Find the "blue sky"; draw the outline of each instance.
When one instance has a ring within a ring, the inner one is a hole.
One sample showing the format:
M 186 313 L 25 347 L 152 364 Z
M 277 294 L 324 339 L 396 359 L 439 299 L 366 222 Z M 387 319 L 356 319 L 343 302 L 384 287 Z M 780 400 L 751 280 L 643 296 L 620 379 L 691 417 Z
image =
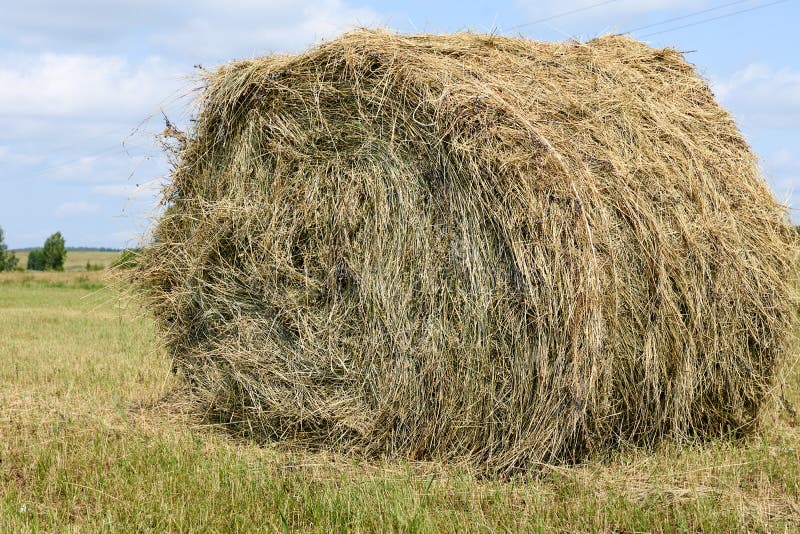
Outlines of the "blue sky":
M 71 246 L 135 246 L 157 212 L 157 188 L 168 168 L 153 135 L 163 127 L 162 110 L 174 121 L 181 124 L 191 115 L 191 76 L 197 63 L 209 68 L 227 61 L 278 51 L 297 51 L 355 26 L 378 26 L 405 32 L 447 32 L 468 29 L 547 40 L 588 39 L 604 33 L 628 31 L 655 46 L 672 46 L 683 51 L 711 83 L 719 99 L 732 113 L 760 157 L 766 177 L 779 198 L 800 210 L 800 103 L 800 49 L 795 32 L 800 19 L 800 0 L 608 0 L 457 2 L 326 0 L 199 0 L 192 2 L 71 0 L 32 0 L 4 3 L 0 28 L 0 222 L 10 248 L 40 245 L 48 235 L 60 229 Z

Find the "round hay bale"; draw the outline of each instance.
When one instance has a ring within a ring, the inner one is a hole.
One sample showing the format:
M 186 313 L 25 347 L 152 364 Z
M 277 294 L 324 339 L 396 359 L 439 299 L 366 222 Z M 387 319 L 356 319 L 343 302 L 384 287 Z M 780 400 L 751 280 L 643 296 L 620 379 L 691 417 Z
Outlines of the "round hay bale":
M 664 438 L 678 441 L 751 431 L 788 345 L 793 318 L 795 238 L 786 213 L 768 189 L 749 146 L 702 79 L 675 49 L 657 50 L 623 36 L 605 36 L 586 43 L 551 43 L 475 34 L 405 36 L 362 29 L 301 53 L 233 62 L 207 75 L 192 131 L 177 137 L 173 174 L 165 199 L 169 205 L 136 269 L 180 375 L 212 416 L 257 438 L 406 458 L 460 461 L 499 473 L 543 462 L 573 461 L 623 443 L 652 444 Z

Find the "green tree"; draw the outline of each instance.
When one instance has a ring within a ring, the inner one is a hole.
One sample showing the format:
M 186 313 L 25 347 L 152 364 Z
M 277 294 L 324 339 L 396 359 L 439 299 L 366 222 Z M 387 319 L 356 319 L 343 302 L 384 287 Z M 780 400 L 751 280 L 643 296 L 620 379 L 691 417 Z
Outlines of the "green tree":
M 28 255 L 27 265 L 27 269 L 32 270 L 41 271 L 45 270 L 46 266 L 43 251 L 41 248 L 31 249 Z
M 44 258 L 45 269 L 50 270 L 63 271 L 66 255 L 65 240 L 60 232 L 57 232 L 47 238 L 42 249 L 43 258 Z
M 18 259 L 14 252 L 7 252 L 5 259 L 5 271 L 12 271 L 17 269 L 18 263 Z
M 3 231 L 1 226 L 0 228 L 0 271 L 6 270 L 7 247 L 4 241 L 4 236 Z
M 0 271 L 9 271 L 14 270 L 17 266 L 18 260 L 14 252 L 9 252 L 4 241 L 4 234 L 2 229 L 0 226 Z

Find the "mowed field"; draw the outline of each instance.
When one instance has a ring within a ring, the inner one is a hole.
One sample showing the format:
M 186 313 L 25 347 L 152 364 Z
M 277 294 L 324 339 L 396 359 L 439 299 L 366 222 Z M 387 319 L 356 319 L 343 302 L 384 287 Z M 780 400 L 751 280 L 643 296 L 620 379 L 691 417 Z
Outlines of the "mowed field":
M 775 395 L 782 394 L 787 402 L 773 408 L 762 433 L 742 442 L 718 441 L 681 448 L 666 446 L 654 451 L 629 450 L 576 467 L 545 467 L 510 481 L 480 480 L 461 470 L 432 463 L 387 463 L 261 446 L 231 436 L 184 413 L 173 403 L 162 401 L 176 385 L 167 356 L 158 347 L 153 325 L 137 302 L 104 281 L 104 272 L 68 273 L 10 273 L 0 275 L 0 532 L 73 530 L 94 531 L 432 532 L 583 531 L 633 532 L 696 531 L 797 531 L 800 527 L 800 428 L 795 411 L 800 405 L 800 372 L 795 368 Z
M 87 262 L 94 266 L 102 268 L 108 268 L 119 257 L 120 253 L 111 251 L 84 251 L 68 251 L 64 265 L 64 270 L 69 272 L 86 271 Z M 28 251 L 16 251 L 15 254 L 19 260 L 19 266 L 24 268 L 27 265 Z

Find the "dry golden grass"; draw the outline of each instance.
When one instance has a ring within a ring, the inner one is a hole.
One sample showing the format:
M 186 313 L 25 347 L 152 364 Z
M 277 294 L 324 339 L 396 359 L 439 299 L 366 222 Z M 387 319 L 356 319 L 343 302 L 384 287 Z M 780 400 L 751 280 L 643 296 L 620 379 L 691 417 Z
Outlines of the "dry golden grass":
M 62 272 L 54 271 L 14 271 L 0 273 L 0 284 L 8 284 L 26 286 L 72 286 L 87 285 L 99 287 L 104 287 L 108 280 L 115 277 L 109 273 L 100 271 L 83 272 L 73 271 L 66 271 Z

